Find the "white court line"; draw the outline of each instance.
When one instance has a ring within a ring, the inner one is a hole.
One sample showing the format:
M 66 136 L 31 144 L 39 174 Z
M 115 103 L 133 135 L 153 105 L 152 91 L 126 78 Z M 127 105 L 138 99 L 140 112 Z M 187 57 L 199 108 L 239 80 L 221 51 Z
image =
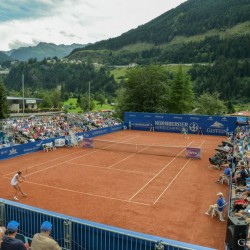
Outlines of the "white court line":
M 25 168 L 28 170 L 41 165 L 54 161 L 57 161 L 58 160 L 74 154 L 76 154 L 82 151 L 80 149 L 79 151 L 65 155 L 61 157 L 52 159 L 52 160 L 47 161 L 31 166 L 27 168 Z M 5 176 L 2 177 L 4 177 L 11 174 L 15 174 L 16 172 L 17 171 L 13 172 L 3 175 Z M 24 171 L 26 169 L 21 169 Z
M 116 169 L 110 169 L 106 167 L 96 166 L 95 165 L 83 164 L 75 163 L 67 162 L 65 163 L 79 165 L 95 168 L 99 168 L 103 169 L 116 171 L 127 172 L 143 174 L 148 175 L 153 175 L 155 174 L 151 173 L 139 171 L 126 170 L 122 169 L 114 168 Z
M 134 153 L 131 155 L 113 164 L 108 167 L 109 168 L 111 168 L 116 165 L 129 158 L 130 158 L 135 155 L 141 152 L 147 148 L 153 145 L 154 144 L 151 144 L 135 153 Z
M 114 146 L 112 145 L 110 146 L 108 146 L 101 149 L 98 149 L 87 154 L 84 154 L 83 156 L 95 153 L 96 152 L 98 152 L 102 150 L 106 150 L 104 149 L 107 148 Z M 127 141 L 131 139 L 137 138 L 139 136 L 134 136 L 136 137 L 129 138 L 125 140 L 120 141 L 122 142 Z M 69 160 L 68 162 L 72 160 L 73 160 L 83 157 L 81 156 L 74 158 Z
M 27 170 L 29 170 L 38 166 L 40 166 L 46 164 L 50 162 L 56 161 L 58 160 L 69 156 L 72 155 L 82 152 L 84 152 L 80 149 L 76 152 L 74 152 L 61 157 L 50 160 L 39 164 L 37 164 L 27 168 Z M 66 163 L 69 162 L 69 161 L 63 161 L 60 163 L 56 164 L 44 169 L 34 172 L 30 174 L 25 175 L 28 176 L 30 176 L 37 173 L 42 172 L 44 170 L 50 169 L 51 168 L 57 166 L 66 162 Z M 82 156 L 78 156 L 72 159 L 70 159 L 70 161 L 81 157 L 92 154 L 101 150 L 95 150 L 90 152 L 80 155 Z M 4 177 L 8 176 L 8 175 L 16 173 L 17 172 L 11 172 L 13 173 L 9 173 L 3 176 Z M 139 136 L 136 136 L 136 137 L 128 138 L 127 140 L 123 140 L 126 141 L 130 139 L 133 139 L 137 137 Z M 123 136 L 122 138 L 124 138 Z M 119 137 L 118 139 L 120 139 Z
M 140 189 L 128 200 L 131 200 L 139 193 L 147 186 L 157 177 L 158 177 L 158 175 L 162 172 L 176 159 L 185 149 L 184 149 L 176 156 L 166 165 L 165 165 L 163 169 L 161 170 L 151 179 Z M 195 141 L 191 141 L 186 147 L 187 147 L 193 143 L 191 142 L 193 142 Z
M 161 197 L 168 189 L 175 180 L 187 165 L 190 161 L 190 158 L 184 165 L 174 178 L 172 180 L 164 190 L 158 197 L 153 204 L 154 206 L 156 203 Z
M 78 153 L 83 152 L 82 149 L 82 148 L 77 151 L 66 155 L 65 155 L 61 157 L 55 158 L 51 160 L 43 162 L 39 164 L 34 165 L 24 169 L 21 170 L 23 170 L 27 169 L 28 170 L 38 166 L 40 166 L 47 163 L 59 160 L 60 159 L 67 157 L 71 155 L 73 155 Z M 15 174 L 16 172 L 17 171 L 13 172 L 7 174 L 2 177 L 4 177 L 11 174 Z M 128 136 L 122 136 L 124 137 L 117 138 L 118 140 L 123 138 L 125 137 L 125 138 Z M 97 150 L 93 152 L 99 151 L 100 150 Z M 80 156 L 86 155 L 84 154 Z M 134 138 L 133 136 L 132 139 Z M 129 137 L 128 139 L 130 139 Z
M 154 205 L 157 203 L 162 196 L 168 189 L 175 180 L 187 165 L 191 159 L 189 159 L 184 165 L 174 178 L 172 180 L 164 190 L 158 197 L 153 204 Z M 204 140 L 199 147 L 201 148 L 202 146 L 205 142 Z
M 146 206 L 150 206 L 153 204 L 144 203 L 140 202 L 136 202 L 122 199 L 115 198 L 101 195 L 98 195 L 90 193 L 77 191 L 69 189 L 58 187 L 42 184 L 37 183 L 33 182 L 25 181 L 27 183 L 44 187 L 51 188 L 58 190 L 60 190 L 74 193 L 84 195 L 92 196 L 100 198 L 104 198 L 106 199 L 119 201 L 129 203 L 137 204 Z M 10 179 L 12 178 L 4 177 Z

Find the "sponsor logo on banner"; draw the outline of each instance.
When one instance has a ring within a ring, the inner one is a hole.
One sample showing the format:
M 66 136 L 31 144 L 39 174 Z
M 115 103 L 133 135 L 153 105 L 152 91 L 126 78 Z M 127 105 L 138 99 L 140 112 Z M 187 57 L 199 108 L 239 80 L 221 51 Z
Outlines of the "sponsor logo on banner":
M 84 138 L 83 141 L 83 147 L 86 148 L 93 148 L 93 139 L 91 138 Z
M 201 149 L 199 148 L 195 148 L 187 147 L 186 150 L 186 156 L 187 158 L 191 158 L 200 159 L 201 157 Z
M 192 122 L 191 124 L 190 122 L 189 129 L 189 130 L 193 132 L 197 132 L 199 128 L 199 126 L 196 122 Z
M 17 154 L 17 150 L 14 148 L 13 148 L 9 151 L 9 155 L 13 155 Z
M 55 141 L 55 147 L 61 147 L 65 146 L 65 139 L 61 138 L 57 139 L 55 139 L 54 143 Z
M 225 132 L 225 128 L 223 124 L 217 121 L 215 121 L 208 129 L 207 127 L 207 131 L 208 133 L 219 134 L 223 134 L 224 136 Z

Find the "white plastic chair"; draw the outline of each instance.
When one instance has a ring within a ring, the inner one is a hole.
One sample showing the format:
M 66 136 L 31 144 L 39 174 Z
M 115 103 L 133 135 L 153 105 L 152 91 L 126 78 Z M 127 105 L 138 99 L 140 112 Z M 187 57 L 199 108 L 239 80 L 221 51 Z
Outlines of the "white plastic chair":
M 228 185 L 230 185 L 230 182 L 232 178 L 231 174 L 230 176 L 223 175 L 225 176 L 222 176 L 221 180 L 221 184 L 224 184 L 224 181 L 227 182 Z
M 212 211 L 211 213 L 212 219 L 214 216 L 215 218 L 218 213 L 219 216 L 220 221 L 225 221 L 223 213 L 225 209 L 225 207 L 226 207 L 228 203 L 225 203 L 222 207 L 214 206 Z M 219 208 L 222 208 L 222 211 L 219 211 Z

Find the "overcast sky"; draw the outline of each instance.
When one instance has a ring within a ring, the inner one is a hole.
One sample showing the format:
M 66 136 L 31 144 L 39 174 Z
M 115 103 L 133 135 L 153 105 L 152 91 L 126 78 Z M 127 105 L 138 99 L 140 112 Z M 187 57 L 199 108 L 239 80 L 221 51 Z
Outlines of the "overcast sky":
M 21 47 L 34 46 L 41 42 L 47 42 L 68 45 L 74 43 L 84 44 L 96 42 L 105 39 L 116 37 L 129 30 L 137 27 L 148 22 L 162 14 L 186 1 L 187 0 L 0 0 L 0 51 L 5 51 Z

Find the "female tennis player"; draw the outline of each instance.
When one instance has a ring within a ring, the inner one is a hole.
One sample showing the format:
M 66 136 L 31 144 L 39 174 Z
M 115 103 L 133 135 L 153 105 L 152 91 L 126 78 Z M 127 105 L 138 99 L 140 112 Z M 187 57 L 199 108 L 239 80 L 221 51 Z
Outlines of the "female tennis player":
M 19 199 L 17 197 L 18 192 L 20 192 L 24 198 L 25 196 L 26 198 L 27 194 L 23 192 L 20 185 L 18 184 L 20 183 L 26 179 L 26 177 L 22 175 L 22 172 L 20 171 L 18 171 L 14 176 L 12 179 L 10 184 L 12 185 L 15 190 L 14 200 L 18 201 Z

